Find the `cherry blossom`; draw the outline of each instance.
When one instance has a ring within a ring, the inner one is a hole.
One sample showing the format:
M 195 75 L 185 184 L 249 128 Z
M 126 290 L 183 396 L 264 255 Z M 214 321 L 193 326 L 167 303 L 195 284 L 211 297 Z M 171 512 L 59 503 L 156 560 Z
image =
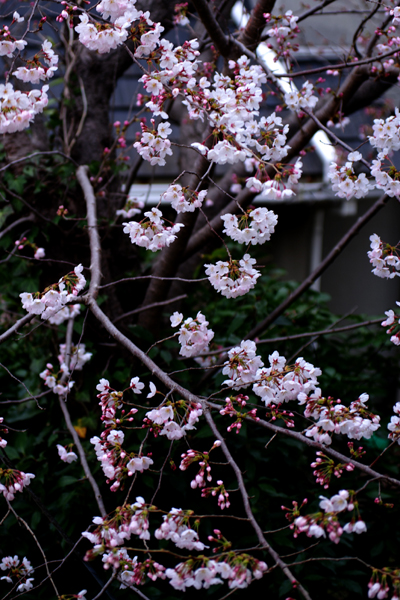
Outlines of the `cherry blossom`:
M 223 232 L 227 234 L 232 239 L 240 243 L 253 244 L 262 244 L 270 239 L 272 233 L 274 233 L 278 218 L 273 211 L 263 208 L 252 209 L 239 216 L 227 213 L 221 217 L 225 226 Z
M 214 332 L 210 329 L 207 328 L 209 323 L 201 312 L 198 313 L 195 319 L 189 318 L 186 319 L 181 326 L 179 332 L 179 341 L 181 345 L 180 352 L 181 355 L 187 357 L 192 357 L 204 352 L 208 351 L 210 343 L 214 336 Z M 175 312 L 171 319 L 172 326 L 177 326 L 180 322 Z M 178 323 L 175 325 L 172 323 Z
M 58 283 L 48 287 L 43 293 L 38 292 L 34 294 L 23 292 L 20 296 L 23 308 L 32 314 L 39 315 L 40 313 L 42 319 L 47 319 L 56 317 L 57 313 L 62 311 L 67 303 L 73 301 L 86 284 L 86 280 L 82 273 L 83 269 L 83 265 L 78 265 L 73 271 L 60 279 Z M 63 316 L 63 320 L 72 316 L 71 312 L 64 311 Z M 62 323 L 61 316 L 56 320 Z
M 294 90 L 285 94 L 284 100 L 289 109 L 295 112 L 298 112 L 302 109 L 313 109 L 318 102 L 318 98 L 313 95 L 313 85 L 307 80 L 302 87 L 300 91 Z
M 192 212 L 197 208 L 201 207 L 207 194 L 207 190 L 205 190 L 198 192 L 184 188 L 178 184 L 174 184 L 169 186 L 167 190 L 162 197 L 165 201 L 170 202 L 173 208 L 179 213 L 188 212 Z
M 144 213 L 146 219 L 140 222 L 132 221 L 128 223 L 123 223 L 124 227 L 123 231 L 130 236 L 131 242 L 154 252 L 170 245 L 176 238 L 179 231 L 184 225 L 181 223 L 173 224 L 170 226 L 165 226 L 161 211 L 154 207 L 152 210 Z
M 262 362 L 261 357 L 256 355 L 257 348 L 255 343 L 251 340 L 241 341 L 241 345 L 233 348 L 228 352 L 228 360 L 224 363 L 224 367 L 222 371 L 223 375 L 228 375 L 228 378 L 222 384 L 236 390 L 248 386 L 255 381 L 258 370 L 262 368 L 264 363 Z
M 32 574 L 34 571 L 29 560 L 25 557 L 20 561 L 19 557 L 16 554 L 14 557 L 8 556 L 3 557 L 0 563 L 0 571 L 7 571 L 7 575 L 0 578 L 8 583 L 15 583 L 14 579 L 15 577 L 17 583 L 20 582 L 16 587 L 16 591 L 20 593 L 23 592 L 28 591 L 33 588 L 34 577 L 27 577 Z
M 216 265 L 210 264 L 205 264 L 206 269 L 206 273 L 212 286 L 224 296 L 228 298 L 234 298 L 245 294 L 254 287 L 257 280 L 261 273 L 252 267 L 257 261 L 251 258 L 249 254 L 245 254 L 241 260 L 231 260 L 228 262 L 218 261 Z
M 58 454 L 62 461 L 69 463 L 76 461 L 78 457 L 76 453 L 71 451 L 67 451 L 65 447 L 60 445 L 57 445 Z
M 0 475 L 1 479 L 4 479 L 4 484 L 0 482 L 0 493 L 2 493 L 6 500 L 10 501 L 14 500 L 16 492 L 22 492 L 24 487 L 29 486 L 31 479 L 35 478 L 35 475 L 31 473 L 27 473 L 14 469 L 4 469 L 0 468 Z

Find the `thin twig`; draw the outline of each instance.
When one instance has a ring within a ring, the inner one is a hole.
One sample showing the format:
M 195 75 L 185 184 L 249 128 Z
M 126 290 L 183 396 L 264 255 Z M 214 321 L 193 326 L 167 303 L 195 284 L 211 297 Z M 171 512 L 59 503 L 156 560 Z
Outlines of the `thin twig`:
M 60 595 L 54 582 L 51 575 L 48 564 L 46 556 L 35 534 L 23 518 L 18 515 L 8 500 L 6 500 L 9 509 L 13 514 L 17 520 L 22 523 L 29 533 L 30 533 L 39 549 L 39 550 L 43 557 L 46 570 L 49 579 L 52 585 L 58 599 Z
M 73 426 L 67 406 L 64 398 L 60 395 L 59 402 L 68 429 L 73 439 L 78 451 L 84 472 L 93 490 L 97 505 L 100 511 L 102 517 L 106 517 L 107 513 L 99 488 L 90 470 L 83 447 L 78 436 L 77 432 Z M 67 329 L 65 355 L 65 361 L 68 366 L 70 360 L 73 326 L 74 320 L 70 319 L 68 322 Z
M 210 428 L 215 436 L 221 443 L 221 448 L 224 453 L 226 458 L 234 472 L 239 486 L 245 512 L 255 532 L 261 548 L 265 548 L 281 569 L 289 581 L 296 587 L 306 600 L 311 600 L 310 595 L 295 577 L 276 551 L 272 547 L 265 538 L 262 530 L 254 516 L 250 505 L 249 498 L 244 482 L 242 474 L 237 464 L 234 460 L 226 444 L 224 439 L 216 426 L 209 409 L 205 409 L 204 414 L 205 418 Z
M 34 319 L 36 315 L 32 314 L 27 314 L 15 323 L 7 330 L 2 334 L 0 336 L 0 344 L 7 340 L 11 335 L 23 326 L 28 323 Z
M 178 301 L 187 298 L 187 294 L 183 294 L 173 298 L 159 302 L 154 303 L 149 305 L 140 307 L 126 313 L 117 317 L 113 322 L 114 324 L 120 320 L 137 313 L 153 308 L 153 307 L 167 305 Z

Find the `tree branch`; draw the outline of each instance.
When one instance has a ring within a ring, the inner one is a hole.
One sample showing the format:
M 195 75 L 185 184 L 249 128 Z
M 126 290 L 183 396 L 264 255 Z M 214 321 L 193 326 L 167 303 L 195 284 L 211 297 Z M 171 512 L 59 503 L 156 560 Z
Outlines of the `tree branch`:
M 97 229 L 96 201 L 93 189 L 87 174 L 88 170 L 88 166 L 80 166 L 77 170 L 76 175 L 84 194 L 87 208 L 87 217 L 89 238 L 90 242 L 91 258 L 91 278 L 89 290 L 89 294 L 94 298 L 97 298 L 100 283 L 101 273 L 100 260 L 101 262 L 101 250 L 100 241 Z
M 307 591 L 297 580 L 285 563 L 267 541 L 265 538 L 262 530 L 254 516 L 251 508 L 247 491 L 244 482 L 242 474 L 239 467 L 233 458 L 211 415 L 208 406 L 204 411 L 204 415 L 207 422 L 214 435 L 221 443 L 221 448 L 229 464 L 233 470 L 237 479 L 245 511 L 246 514 L 256 534 L 261 547 L 265 548 L 281 569 L 293 586 L 297 588 L 306 600 L 312 600 Z
M 274 321 L 298 298 L 312 285 L 338 256 L 349 243 L 359 232 L 366 223 L 385 206 L 390 197 L 384 195 L 376 201 L 371 208 L 366 211 L 356 222 L 341 239 L 329 253 L 316 269 L 307 277 L 297 289 L 293 292 L 273 311 L 263 320 L 252 329 L 248 334 L 245 339 L 251 339 L 255 337 L 264 330 Z

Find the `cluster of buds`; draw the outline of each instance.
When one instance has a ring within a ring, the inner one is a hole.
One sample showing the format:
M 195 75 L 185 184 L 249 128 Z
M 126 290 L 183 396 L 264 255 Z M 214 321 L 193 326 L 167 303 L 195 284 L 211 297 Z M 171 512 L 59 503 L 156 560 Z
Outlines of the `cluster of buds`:
M 344 470 L 349 471 L 354 471 L 354 466 L 350 463 L 340 463 L 336 464 L 333 460 L 320 451 L 318 451 L 316 460 L 310 466 L 315 469 L 312 474 L 316 477 L 316 482 L 324 486 L 324 489 L 328 489 L 333 474 L 336 478 L 340 478 Z
M 181 455 L 180 470 L 185 471 L 188 467 L 194 463 L 199 463 L 200 468 L 195 478 L 191 482 L 191 488 L 194 489 L 198 487 L 203 489 L 206 485 L 206 480 L 212 482 L 211 467 L 209 464 L 210 456 L 211 451 L 220 446 L 221 444 L 220 440 L 216 440 L 209 451 L 202 452 L 191 449 Z
M 202 497 L 208 497 L 210 496 L 217 497 L 218 503 L 219 508 L 222 510 L 230 507 L 229 494 L 222 480 L 217 480 L 217 485 L 213 487 L 206 487 L 202 489 Z
M 5 448 L 8 442 L 3 438 L 0 435 L 0 448 Z M 0 430 L 3 434 L 7 434 L 8 433 L 8 429 L 6 427 L 2 427 Z M 4 419 L 3 417 L 0 417 L 0 425 L 3 423 Z
M 373 569 L 372 575 L 368 585 L 368 598 L 374 598 L 383 599 L 388 598 L 390 590 L 389 583 L 393 585 L 393 590 L 391 600 L 399 600 L 400 596 L 400 569 L 393 569 L 386 567 L 381 570 Z
M 273 16 L 269 13 L 263 14 L 267 24 L 273 24 L 273 26 L 267 30 L 267 34 L 271 40 L 267 47 L 273 48 L 277 55 L 277 57 L 282 57 L 289 61 L 292 52 L 296 52 L 298 49 L 298 44 L 292 43 L 300 31 L 297 25 L 298 16 L 293 15 L 293 11 L 289 10 L 283 15 Z
M 244 409 L 250 397 L 240 394 L 236 397 L 232 396 L 225 399 L 225 406 L 219 411 L 221 415 L 227 415 L 233 418 L 235 420 L 227 427 L 227 431 L 230 432 L 235 429 L 237 434 L 238 434 L 242 426 L 242 422 L 247 416 L 256 421 L 258 421 L 260 417 L 257 417 L 257 409 L 255 408 L 248 411 L 242 411 L 239 409 Z M 235 408 L 234 404 L 238 405 Z
M 24 237 L 19 240 L 15 240 L 15 246 L 16 246 L 18 250 L 22 250 L 23 248 L 28 247 L 32 249 L 34 253 L 34 258 L 36 259 L 40 259 L 45 257 L 45 249 L 37 246 L 37 245 L 31 242 L 25 237 Z

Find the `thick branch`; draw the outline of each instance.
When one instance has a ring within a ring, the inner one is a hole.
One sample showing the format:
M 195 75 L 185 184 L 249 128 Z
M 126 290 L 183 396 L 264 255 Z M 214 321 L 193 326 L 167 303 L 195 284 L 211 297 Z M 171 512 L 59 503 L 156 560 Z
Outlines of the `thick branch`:
M 89 290 L 89 294 L 94 298 L 97 298 L 100 283 L 101 273 L 100 267 L 101 253 L 100 240 L 97 229 L 96 201 L 93 189 L 88 177 L 88 166 L 80 166 L 77 170 L 76 175 L 84 194 L 87 208 L 87 218 L 91 255 L 91 278 Z
M 231 45 L 228 38 L 225 35 L 215 17 L 209 3 L 205 0 L 191 0 L 204 26 L 220 54 L 225 58 L 229 57 L 231 49 Z
M 238 40 L 248 48 L 253 51 L 257 48 L 259 42 L 263 31 L 266 25 L 266 21 L 264 15 L 266 13 L 271 13 L 274 7 L 276 0 L 259 0 L 252 11 L 248 22 L 244 30 L 240 34 Z
M 0 344 L 7 340 L 11 335 L 23 326 L 28 323 L 34 319 L 36 315 L 32 314 L 28 314 L 26 315 L 20 319 L 6 331 L 2 334 L 0 336 Z

